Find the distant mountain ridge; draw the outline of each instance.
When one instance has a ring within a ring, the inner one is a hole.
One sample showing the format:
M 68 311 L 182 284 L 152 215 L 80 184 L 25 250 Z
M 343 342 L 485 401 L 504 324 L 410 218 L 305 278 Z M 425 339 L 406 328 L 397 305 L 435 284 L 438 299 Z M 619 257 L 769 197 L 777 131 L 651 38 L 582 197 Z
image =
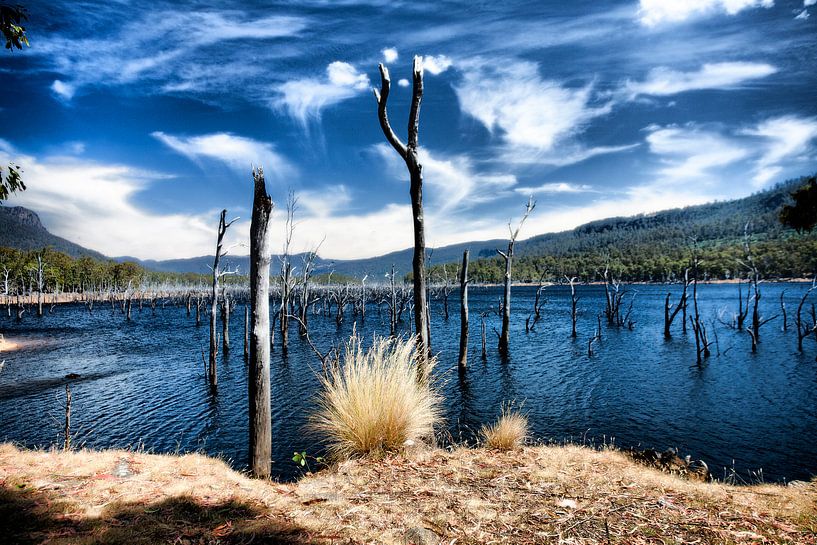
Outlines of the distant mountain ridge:
M 753 234 L 762 238 L 777 237 L 784 231 L 777 218 L 779 210 L 792 191 L 804 183 L 805 177 L 781 183 L 769 189 L 743 198 L 626 217 L 617 217 L 594 221 L 563 232 L 541 234 L 517 242 L 516 253 L 520 258 L 543 255 L 562 256 L 591 252 L 603 253 L 614 247 L 645 245 L 669 249 L 693 237 L 702 245 L 715 244 L 726 239 L 735 240 L 741 237 L 745 223 L 750 220 Z M 87 255 L 100 259 L 108 259 L 103 255 L 51 234 L 42 225 L 36 213 L 21 207 L 0 207 L 0 245 L 29 250 L 49 246 L 73 256 Z M 337 274 L 362 278 L 367 275 L 372 282 L 381 279 L 393 266 L 400 277 L 410 272 L 413 250 L 409 248 L 376 257 L 352 260 L 331 260 L 318 257 L 315 261 L 316 274 L 333 272 Z M 495 258 L 497 248 L 503 248 L 507 242 L 504 238 L 484 241 L 473 241 L 429 249 L 429 266 L 458 262 L 466 248 L 470 249 L 472 260 Z M 162 272 L 208 274 L 214 256 L 205 256 L 166 260 L 144 260 L 123 256 L 111 258 L 118 262 L 133 261 L 147 269 Z M 249 271 L 249 256 L 228 256 L 223 262 L 245 274 Z M 293 255 L 294 264 L 300 268 L 304 254 Z M 278 260 L 278 256 L 273 256 L 273 271 Z
M 43 226 L 37 213 L 26 208 L 18 206 L 12 207 L 0 206 L 0 246 L 29 251 L 49 247 L 74 257 L 86 256 L 101 260 L 108 259 L 99 252 L 83 247 L 66 239 L 52 234 Z

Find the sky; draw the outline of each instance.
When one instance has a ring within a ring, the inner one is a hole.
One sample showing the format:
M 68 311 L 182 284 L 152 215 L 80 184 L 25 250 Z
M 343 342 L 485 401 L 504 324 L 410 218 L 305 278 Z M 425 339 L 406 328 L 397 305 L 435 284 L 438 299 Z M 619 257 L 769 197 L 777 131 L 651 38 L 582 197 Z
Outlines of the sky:
M 286 199 L 290 190 L 298 197 L 294 250 L 318 249 L 322 257 L 336 259 L 369 257 L 412 246 L 408 172 L 380 130 L 372 88 L 380 86 L 379 63 L 385 63 L 393 80 L 388 112 L 395 130 L 405 141 L 414 57 L 423 66 L 425 90 L 420 115 L 420 156 L 423 167 L 428 246 L 506 237 L 509 221 L 518 221 L 531 194 L 538 203 L 519 238 L 572 228 L 588 221 L 740 197 L 817 169 L 817 0 L 703 0 L 489 1 L 315 0 L 264 2 L 27 1 L 29 48 L 0 53 L 0 164 L 19 163 L 29 189 L 5 201 L 36 210 L 49 231 L 110 256 L 167 259 L 213 254 L 220 209 L 239 219 L 227 232 L 232 253 L 247 254 L 253 166 L 263 166 L 275 205 L 272 248 L 283 247 Z

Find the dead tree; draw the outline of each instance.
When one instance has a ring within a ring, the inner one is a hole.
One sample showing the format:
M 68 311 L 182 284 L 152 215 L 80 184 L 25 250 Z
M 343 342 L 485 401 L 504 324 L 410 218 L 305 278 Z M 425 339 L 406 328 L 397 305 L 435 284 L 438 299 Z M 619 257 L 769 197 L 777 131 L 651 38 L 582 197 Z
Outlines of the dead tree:
M 222 286 L 221 309 L 222 333 L 222 345 L 224 354 L 228 354 L 230 349 L 230 335 L 229 331 L 231 308 L 231 300 L 229 294 L 227 293 L 226 286 Z
M 497 253 L 505 260 L 504 287 L 504 292 L 502 310 L 502 327 L 499 339 L 498 347 L 500 354 L 507 355 L 509 348 L 509 331 L 511 303 L 512 265 L 515 243 L 521 228 L 528 217 L 535 207 L 535 201 L 531 195 L 527 203 L 525 212 L 516 229 L 514 231 L 509 221 L 508 225 L 510 236 L 506 252 L 503 252 L 497 249 Z
M 570 277 L 570 278 L 565 275 L 565 278 L 568 282 L 570 287 L 571 293 L 571 337 L 576 339 L 577 335 L 577 306 L 579 298 L 576 294 L 575 284 L 576 280 L 576 277 Z
M 803 352 L 803 340 L 809 336 L 812 332 L 817 332 L 817 320 L 813 320 L 814 323 L 810 326 L 804 323 L 802 316 L 802 309 L 811 293 L 817 289 L 817 279 L 816 277 L 811 286 L 802 297 L 798 306 L 796 314 L 796 323 L 798 339 L 798 351 Z
M 621 314 L 621 304 L 626 293 L 626 288 L 623 287 L 620 280 L 614 278 L 609 271 L 609 259 L 605 265 L 603 273 L 605 292 L 605 308 L 604 313 L 609 326 L 615 326 L 619 327 L 623 325 L 624 321 Z
M 70 387 L 67 383 L 66 386 L 65 418 L 64 425 L 64 439 L 63 450 L 68 452 L 71 448 L 71 418 L 72 396 Z
M 468 277 L 469 251 L 467 248 L 463 254 L 463 258 L 460 273 L 460 292 L 461 296 L 460 313 L 460 339 L 458 359 L 458 368 L 461 373 L 465 371 L 467 364 L 468 334 L 469 324 L 468 291 L 468 285 L 470 281 Z
M 280 274 L 281 286 L 281 303 L 279 315 L 279 321 L 281 336 L 281 348 L 283 357 L 288 354 L 288 335 L 291 299 L 297 281 L 294 275 L 290 252 L 291 244 L 295 226 L 294 218 L 297 207 L 297 199 L 291 191 L 288 196 L 287 205 L 287 213 L 285 225 L 285 237 L 284 250 L 280 258 L 281 266 Z
M 759 287 L 760 279 L 760 273 L 753 256 L 751 249 L 749 231 L 749 223 L 747 222 L 744 231 L 744 247 L 746 255 L 746 260 L 744 265 L 749 271 L 752 293 L 751 304 L 752 302 L 752 319 L 751 326 L 746 330 L 750 335 L 752 343 L 752 352 L 756 352 L 758 343 L 760 342 L 760 327 L 777 318 L 777 314 L 767 319 L 763 319 L 760 315 L 759 308 L 759 304 L 761 297 L 761 292 Z M 747 299 L 747 310 L 750 301 Z
M 304 337 L 308 331 L 308 310 L 310 306 L 319 300 L 319 298 L 310 299 L 310 281 L 314 271 L 314 262 L 318 255 L 318 251 L 322 243 L 302 257 L 303 265 L 301 280 L 301 288 L 299 292 L 299 305 L 300 309 L 299 334 Z
M 217 367 L 216 362 L 218 350 L 216 332 L 219 285 L 220 279 L 229 274 L 233 274 L 237 271 L 221 270 L 220 265 L 221 259 L 227 255 L 227 251 L 223 247 L 223 239 L 226 231 L 238 218 L 233 219 L 229 222 L 226 221 L 226 209 L 221 211 L 218 229 L 216 249 L 212 271 L 212 279 L 210 319 L 209 357 L 208 364 L 208 374 L 209 382 L 212 388 L 217 388 Z
M 687 297 L 688 287 L 690 282 L 689 277 L 689 268 L 686 268 L 684 272 L 683 290 L 679 301 L 672 311 L 673 306 L 670 302 L 671 293 L 668 292 L 665 300 L 664 311 L 664 335 L 665 339 L 671 339 L 671 326 L 679 311 L 684 310 L 684 315 L 681 321 L 685 321 L 687 302 Z
M 413 65 L 413 90 L 408 125 L 408 140 L 405 145 L 391 128 L 387 113 L 387 105 L 390 89 L 390 79 L 388 70 L 383 64 L 379 65 L 381 80 L 381 89 L 374 92 L 378 107 L 378 117 L 383 132 L 387 140 L 405 162 L 410 176 L 410 192 L 412 211 L 414 238 L 413 269 L 414 299 L 414 318 L 417 341 L 418 364 L 421 378 L 425 375 L 427 362 L 431 353 L 427 306 L 425 254 L 425 235 L 422 192 L 423 180 L 422 166 L 419 160 L 419 148 L 418 141 L 420 108 L 423 92 L 423 71 L 421 57 L 415 57 Z
M 268 478 L 271 472 L 271 415 L 269 314 L 269 273 L 271 257 L 268 229 L 273 207 L 273 203 L 266 190 L 263 172 L 260 167 L 253 172 L 254 184 L 254 194 L 250 233 L 250 294 L 252 322 L 249 358 L 249 378 L 248 383 L 250 467 L 255 477 Z
M 45 264 L 43 260 L 42 254 L 38 253 L 35 257 L 36 263 L 36 268 L 35 266 L 37 289 L 38 294 L 37 297 L 37 317 L 43 317 L 43 308 L 42 299 L 45 282 L 44 274 Z
M 698 306 L 697 288 L 698 282 L 698 278 L 699 260 L 697 254 L 697 249 L 693 240 L 693 310 L 694 314 L 690 319 L 693 329 L 696 345 L 696 363 L 701 366 L 703 359 L 710 357 L 709 342 L 705 325 L 701 319 Z
M 538 283 L 537 291 L 535 293 L 533 308 L 533 312 L 526 320 L 526 332 L 531 331 L 535 328 L 536 324 L 541 320 L 541 309 L 546 301 L 542 296 L 547 286 L 544 284 L 544 279 L 548 271 L 544 269 L 541 274 Z M 531 324 L 531 316 L 533 320 Z
M 785 332 L 788 330 L 788 326 L 787 315 L 786 307 L 784 299 L 785 293 L 785 289 L 780 292 L 780 304 L 783 321 L 782 327 L 782 331 Z

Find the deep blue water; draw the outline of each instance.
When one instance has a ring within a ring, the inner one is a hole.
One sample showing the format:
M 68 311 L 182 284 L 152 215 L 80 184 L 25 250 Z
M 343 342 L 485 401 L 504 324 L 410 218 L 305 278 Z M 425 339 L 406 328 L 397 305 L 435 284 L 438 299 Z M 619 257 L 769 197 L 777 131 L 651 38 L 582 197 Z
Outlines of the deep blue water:
M 558 285 L 547 289 L 542 321 L 528 334 L 524 322 L 532 307 L 535 287 L 513 288 L 511 353 L 506 362 L 497 355 L 494 328 L 500 328 L 497 316 L 488 317 L 489 356 L 481 359 L 479 312 L 496 306 L 502 292 L 497 288 L 470 288 L 471 330 L 468 372 L 463 382 L 457 378 L 456 363 L 459 331 L 458 292 L 450 296 L 451 318 L 443 321 L 441 300 L 432 301 L 432 346 L 439 356 L 438 372 L 445 399 L 448 431 L 455 440 L 470 440 L 481 424 L 495 419 L 504 401 L 523 403 L 536 440 L 614 442 L 621 447 L 673 448 L 707 462 L 715 475 L 722 477 L 726 467 L 748 480 L 751 472 L 762 470 L 764 480 L 807 479 L 817 473 L 817 343 L 813 336 L 805 341 L 803 354 L 797 352 L 794 315 L 804 284 L 764 284 L 761 309 L 766 318 L 779 313 L 779 294 L 783 289 L 789 313 L 789 331 L 784 334 L 780 317 L 763 326 L 759 351 L 752 355 L 749 335 L 712 322 L 720 311 L 728 318 L 738 305 L 736 285 L 700 285 L 700 313 L 718 334 L 720 356 L 714 346 L 709 360 L 697 367 L 692 331 L 682 335 L 678 316 L 670 342 L 663 339 L 663 299 L 667 291 L 679 294 L 680 286 L 635 285 L 634 330 L 604 327 L 593 357 L 587 355 L 587 339 L 592 336 L 604 304 L 603 286 L 579 286 L 579 339 L 570 339 L 569 288 Z M 245 465 L 247 442 L 246 366 L 242 356 L 243 308 L 232 319 L 233 353 L 220 358 L 218 394 L 211 394 L 205 380 L 201 352 L 208 345 L 206 320 L 198 329 L 182 307 L 134 310 L 132 322 L 99 303 L 91 314 L 82 306 L 60 306 L 41 319 L 27 313 L 20 324 L 0 313 L 0 330 L 25 346 L 4 356 L 6 363 L 0 375 L 0 438 L 35 447 L 61 443 L 65 374 L 78 373 L 82 378 L 72 381 L 74 442 L 90 447 L 143 447 L 158 452 L 200 450 L 228 457 L 237 468 Z M 319 362 L 292 325 L 289 357 L 282 358 L 277 337 L 272 362 L 273 448 L 275 475 L 288 479 L 298 471 L 291 459 L 294 450 L 316 451 L 315 439 L 304 433 L 305 420 L 314 403 Z M 348 336 L 353 325 L 349 309 L 345 323 L 338 328 L 333 318 L 311 316 L 311 336 L 316 344 L 326 348 Z M 388 333 L 388 313 L 368 304 L 366 322 L 356 326 L 364 338 Z

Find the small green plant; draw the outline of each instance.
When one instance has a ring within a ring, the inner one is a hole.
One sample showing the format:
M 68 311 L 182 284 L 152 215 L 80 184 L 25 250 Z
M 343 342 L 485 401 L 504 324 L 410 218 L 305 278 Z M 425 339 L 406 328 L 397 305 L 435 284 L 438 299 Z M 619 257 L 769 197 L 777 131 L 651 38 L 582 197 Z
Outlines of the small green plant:
M 324 458 L 319 456 L 317 457 L 309 455 L 306 451 L 299 452 L 295 451 L 292 460 L 297 464 L 302 467 L 306 469 L 306 471 L 311 472 L 311 469 L 309 465 L 309 459 L 311 458 L 315 463 L 319 465 L 324 463 Z

